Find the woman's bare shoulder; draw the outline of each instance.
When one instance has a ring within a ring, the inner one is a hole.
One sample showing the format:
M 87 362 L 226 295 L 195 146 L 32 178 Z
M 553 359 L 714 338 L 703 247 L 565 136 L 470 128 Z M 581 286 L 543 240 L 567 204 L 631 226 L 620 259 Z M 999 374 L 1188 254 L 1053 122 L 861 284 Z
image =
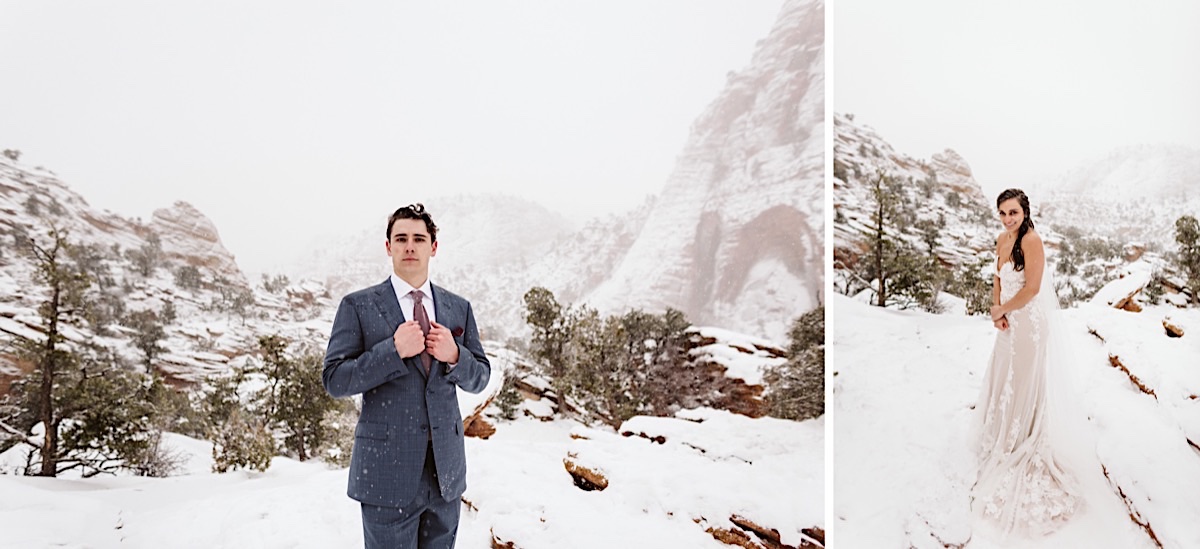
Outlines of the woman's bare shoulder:
M 1021 243 L 1021 248 L 1024 253 L 1028 254 L 1032 252 L 1040 254 L 1044 252 L 1044 245 L 1040 236 L 1035 231 L 1031 229 L 1024 236 Z

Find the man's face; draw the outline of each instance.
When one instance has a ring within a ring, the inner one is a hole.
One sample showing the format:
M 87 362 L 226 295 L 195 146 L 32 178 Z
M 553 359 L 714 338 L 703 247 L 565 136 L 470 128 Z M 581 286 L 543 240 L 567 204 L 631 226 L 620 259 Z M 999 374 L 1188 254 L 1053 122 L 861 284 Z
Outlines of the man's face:
M 386 245 L 387 251 L 392 260 L 394 272 L 412 286 L 417 287 L 424 283 L 428 276 L 429 259 L 436 255 L 437 243 L 432 240 L 424 222 L 418 219 L 399 219 L 394 222 L 389 240 Z

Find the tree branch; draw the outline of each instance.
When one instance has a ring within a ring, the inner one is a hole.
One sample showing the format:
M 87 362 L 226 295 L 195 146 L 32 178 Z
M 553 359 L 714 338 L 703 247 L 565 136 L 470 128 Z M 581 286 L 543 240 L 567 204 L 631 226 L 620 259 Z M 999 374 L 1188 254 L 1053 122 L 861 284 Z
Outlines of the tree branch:
M 25 433 L 11 426 L 5 422 L 0 421 L 0 429 L 8 433 L 18 440 L 36 448 L 40 447 L 40 445 L 36 443 Z

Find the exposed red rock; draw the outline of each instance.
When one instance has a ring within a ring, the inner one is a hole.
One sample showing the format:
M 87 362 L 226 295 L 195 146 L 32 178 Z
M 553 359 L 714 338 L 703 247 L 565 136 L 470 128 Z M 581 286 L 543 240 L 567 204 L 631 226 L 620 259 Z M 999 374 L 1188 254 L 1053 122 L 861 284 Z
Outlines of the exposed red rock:
M 1162 322 L 1167 336 L 1175 338 L 1182 337 L 1184 334 L 1184 330 L 1180 327 L 1172 323 L 1168 319 L 1164 319 Z
M 496 428 L 487 421 L 482 415 L 478 413 L 464 420 L 464 435 L 470 437 L 474 437 L 482 439 L 487 439 L 496 432 Z
M 590 491 L 594 490 L 601 491 L 608 487 L 608 479 L 600 472 L 581 465 L 576 462 L 577 455 L 572 453 L 567 456 L 564 460 L 564 467 L 574 480 L 576 486 L 586 491 Z
M 705 531 L 711 534 L 714 538 L 723 543 L 740 547 L 747 549 L 768 549 L 766 546 L 751 539 L 749 535 L 742 530 L 730 528 L 727 529 L 710 527 Z
M 1114 367 L 1125 373 L 1136 387 L 1144 393 L 1153 396 L 1157 401 L 1157 396 L 1153 390 L 1147 386 L 1123 364 L 1118 356 L 1109 354 L 1110 364 Z
M 824 530 L 820 528 L 808 528 L 801 530 L 804 535 L 798 547 L 782 543 L 779 530 L 765 527 L 743 516 L 734 514 L 729 519 L 737 528 L 719 528 L 710 526 L 704 530 L 720 542 L 749 549 L 820 549 L 824 547 Z M 702 519 L 696 521 L 702 524 Z
M 493 530 L 491 533 L 492 537 L 491 549 L 520 549 L 513 541 L 503 540 L 498 537 Z
M 1123 501 L 1129 513 L 1130 520 L 1142 528 L 1156 545 L 1159 549 L 1164 547 L 1157 537 L 1152 527 L 1147 520 L 1143 518 L 1136 508 L 1134 504 L 1126 494 L 1120 485 L 1111 478 L 1106 466 L 1102 464 L 1102 472 L 1112 487 L 1116 489 L 1118 494 Z

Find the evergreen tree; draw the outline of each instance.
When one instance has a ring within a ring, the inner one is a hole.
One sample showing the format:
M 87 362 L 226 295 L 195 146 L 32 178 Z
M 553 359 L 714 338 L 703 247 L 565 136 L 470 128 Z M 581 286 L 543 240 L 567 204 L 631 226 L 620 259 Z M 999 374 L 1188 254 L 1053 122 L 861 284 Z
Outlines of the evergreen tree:
M 88 315 L 90 279 L 79 265 L 69 259 L 72 246 L 64 232 L 51 223 L 48 242 L 30 238 L 24 244 L 33 261 L 35 282 L 44 287 L 46 297 L 37 310 L 42 320 L 41 335 L 33 337 L 16 336 L 18 355 L 36 366 L 30 374 L 15 382 L 3 401 L 1 451 L 20 443 L 35 448 L 29 455 L 26 473 L 53 477 L 65 471 L 76 470 L 86 477 L 125 468 L 147 475 L 164 470 L 165 455 L 155 443 L 157 433 L 153 425 L 159 413 L 146 378 L 126 368 L 121 358 L 110 350 L 94 344 L 90 338 L 67 340 L 65 332 L 89 332 Z
M 277 294 L 286 289 L 290 282 L 289 278 L 285 275 L 281 274 L 273 276 L 270 276 L 265 273 L 261 274 L 261 285 L 268 293 Z
M 320 378 L 323 355 L 316 351 L 302 352 L 297 359 L 289 350 L 290 342 L 285 338 L 271 334 L 259 338 L 259 359 L 234 367 L 231 375 L 210 378 L 200 403 L 208 437 L 214 444 L 214 472 L 223 472 L 239 468 L 265 469 L 270 466 L 271 456 L 280 451 L 302 461 L 323 456 L 336 463 L 345 463 L 353 436 L 353 404 L 348 400 L 338 401 L 325 392 Z
M 500 411 L 501 417 L 508 420 L 512 420 L 516 418 L 516 411 L 522 400 L 522 396 L 516 387 L 516 378 L 511 375 L 505 378 L 500 391 L 496 399 L 496 404 Z
M 133 342 L 135 347 L 142 351 L 144 358 L 144 363 L 147 373 L 151 373 L 152 363 L 157 356 L 167 350 L 159 344 L 166 337 L 166 333 L 158 316 L 154 311 L 148 310 L 131 312 L 125 320 L 125 324 L 134 330 Z
M 192 290 L 197 289 L 201 286 L 202 278 L 201 274 L 198 268 L 192 265 L 184 265 L 174 271 L 174 276 L 175 284 L 181 288 Z
M 127 257 L 141 276 L 146 277 L 153 275 L 156 270 L 161 264 L 163 260 L 163 255 L 161 243 L 161 239 L 156 232 L 151 231 L 146 238 L 146 240 L 137 250 L 130 250 L 125 253 Z
M 873 202 L 870 233 L 868 235 L 868 251 L 864 256 L 862 261 L 864 278 L 874 285 L 874 299 L 876 306 L 886 307 L 898 281 L 897 277 L 902 276 L 904 270 L 901 261 L 902 252 L 906 251 L 890 232 L 901 203 L 901 191 L 899 181 L 880 170 L 868 184 Z
M 550 291 L 535 287 L 526 294 L 526 318 L 535 332 L 531 348 L 541 372 L 548 377 L 560 400 L 560 410 L 564 410 L 567 399 L 584 407 L 582 411 L 615 428 L 635 414 L 667 415 L 685 405 L 698 403 L 701 384 L 695 371 L 689 367 L 685 344 L 688 322 L 681 312 L 671 309 L 658 316 L 635 309 L 622 316 L 603 317 L 589 307 L 570 308 L 559 305 Z
M 63 328 L 82 320 L 89 281 L 86 274 L 76 268 L 66 257 L 66 251 L 70 246 L 67 239 L 67 232 L 52 224 L 48 232 L 50 241 L 45 244 L 31 237 L 25 244 L 35 263 L 34 280 L 46 288 L 48 295 L 37 310 L 41 318 L 44 337 L 41 341 L 21 337 L 19 343 L 25 357 L 34 362 L 37 379 L 34 391 L 27 394 L 30 403 L 36 403 L 36 418 L 42 424 L 44 432 L 40 446 L 40 476 L 54 476 L 58 475 L 59 445 L 59 428 L 65 417 L 55 391 L 78 367 L 79 357 L 70 351 L 63 337 Z
M 656 315 L 634 310 L 627 313 L 620 319 L 626 334 L 626 351 L 629 356 L 642 362 L 640 382 L 645 401 L 642 407 L 656 415 L 670 415 L 682 408 L 691 408 L 705 403 L 697 396 L 703 389 L 698 370 L 691 367 L 687 351 L 688 330 L 690 323 L 683 312 L 669 307 L 662 315 Z
M 1175 240 L 1179 244 L 1178 261 L 1179 266 L 1186 279 L 1185 285 L 1191 295 L 1191 305 L 1200 305 L 1200 224 L 1194 216 L 1186 215 L 1176 220 Z
M 239 317 L 244 324 L 250 312 L 250 307 L 255 304 L 253 292 L 248 288 L 238 285 L 223 277 L 218 277 L 215 282 L 218 292 L 218 296 L 214 296 L 211 306 L 212 310 L 231 313 Z
M 246 412 L 243 408 L 234 408 L 228 420 L 214 427 L 212 442 L 213 472 L 222 473 L 241 468 L 266 471 L 269 467 L 275 452 L 275 442 L 272 434 L 262 419 Z
M 531 350 L 540 367 L 541 372 L 550 379 L 554 390 L 560 400 L 560 410 L 565 408 L 565 399 L 569 389 L 567 381 L 566 347 L 572 335 L 572 328 L 567 321 L 565 309 L 557 302 L 552 292 L 542 287 L 534 287 L 527 291 L 523 298 L 526 309 L 525 320 L 532 329 Z
M 321 379 L 323 355 L 313 352 L 302 354 L 298 360 L 288 356 L 286 340 L 277 336 L 264 336 L 259 339 L 260 352 L 262 359 L 261 371 L 267 378 L 268 384 L 259 394 L 259 404 L 270 427 L 283 435 L 283 448 L 301 461 L 306 461 L 331 442 L 335 432 L 328 424 L 328 417 L 339 409 L 339 402 L 325 392 Z
M 947 287 L 948 292 L 961 297 L 965 300 L 968 314 L 989 314 L 992 303 L 992 287 L 990 279 L 982 274 L 985 270 L 990 268 L 990 262 L 986 260 L 977 260 L 977 261 L 961 265 L 950 275 Z
M 770 389 L 767 395 L 770 405 L 770 415 L 784 419 L 801 420 L 817 417 L 824 413 L 824 350 L 825 340 L 824 307 L 819 307 L 795 319 L 791 328 L 787 362 L 779 366 L 769 368 L 764 377 Z

